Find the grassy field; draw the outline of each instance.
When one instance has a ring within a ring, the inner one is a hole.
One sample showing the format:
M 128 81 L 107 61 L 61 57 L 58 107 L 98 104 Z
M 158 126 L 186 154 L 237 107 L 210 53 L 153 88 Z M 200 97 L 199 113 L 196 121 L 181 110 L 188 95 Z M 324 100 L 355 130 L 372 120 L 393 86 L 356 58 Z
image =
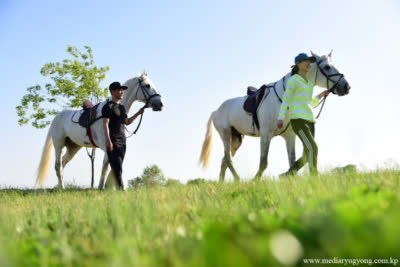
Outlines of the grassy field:
M 318 266 L 327 264 L 306 264 L 305 259 L 388 259 L 400 259 L 400 171 L 382 170 L 374 172 L 341 175 L 335 174 L 323 174 L 319 177 L 299 177 L 277 181 L 267 180 L 259 182 L 233 183 L 201 183 L 197 185 L 186 185 L 133 189 L 123 192 L 87 190 L 24 190 L 6 189 L 0 190 L 0 266 L 203 266 Z M 395 264 L 379 264 L 385 266 L 390 266 Z

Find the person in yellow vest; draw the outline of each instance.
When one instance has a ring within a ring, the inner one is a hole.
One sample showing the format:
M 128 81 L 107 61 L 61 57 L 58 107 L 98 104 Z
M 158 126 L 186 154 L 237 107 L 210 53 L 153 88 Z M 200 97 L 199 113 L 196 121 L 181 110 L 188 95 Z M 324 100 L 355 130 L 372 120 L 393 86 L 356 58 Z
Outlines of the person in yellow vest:
M 312 98 L 314 83 L 306 78 L 312 67 L 311 63 L 315 62 L 315 57 L 309 56 L 305 53 L 301 53 L 295 57 L 295 64 L 292 70 L 292 74 L 287 83 L 287 88 L 283 97 L 278 119 L 277 126 L 280 129 L 283 125 L 283 121 L 288 111 L 288 114 L 292 128 L 303 144 L 303 154 L 301 158 L 297 160 L 283 176 L 293 175 L 307 163 L 309 164 L 310 175 L 318 175 L 317 163 L 318 147 L 314 139 L 315 133 L 315 129 L 314 125 L 316 121 L 313 114 L 311 107 L 317 105 L 320 98 L 329 94 L 329 89 L 323 92 L 314 98 Z

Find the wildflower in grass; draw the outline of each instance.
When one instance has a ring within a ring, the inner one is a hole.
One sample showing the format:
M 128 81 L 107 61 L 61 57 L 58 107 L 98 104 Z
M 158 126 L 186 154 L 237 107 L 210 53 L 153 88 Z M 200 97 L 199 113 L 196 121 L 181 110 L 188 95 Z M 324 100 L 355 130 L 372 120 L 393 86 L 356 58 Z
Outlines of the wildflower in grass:
M 248 214 L 248 219 L 250 222 L 254 222 L 256 218 L 256 214 L 252 212 Z
M 185 237 L 186 234 L 185 229 L 183 226 L 179 226 L 178 228 L 177 226 L 176 232 L 178 236 Z
M 302 257 L 303 253 L 303 248 L 301 244 L 295 236 L 291 233 L 285 230 L 280 230 L 280 231 L 273 233 L 270 240 L 270 247 L 272 255 L 281 263 L 286 265 L 290 265 L 294 264 Z
M 203 238 L 203 233 L 200 231 L 198 231 L 196 235 L 196 237 L 198 240 L 202 240 Z

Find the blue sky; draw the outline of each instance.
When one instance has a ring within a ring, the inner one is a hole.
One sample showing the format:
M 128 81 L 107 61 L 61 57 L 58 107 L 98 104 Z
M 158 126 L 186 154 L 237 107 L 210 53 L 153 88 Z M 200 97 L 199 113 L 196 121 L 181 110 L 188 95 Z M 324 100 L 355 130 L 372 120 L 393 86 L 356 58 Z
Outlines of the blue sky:
M 46 82 L 39 72 L 44 63 L 58 61 L 67 57 L 66 48 L 70 44 L 81 49 L 85 45 L 91 45 L 97 66 L 110 66 L 103 87 L 116 80 L 124 82 L 138 74 L 145 68 L 162 96 L 165 108 L 161 114 L 146 111 L 143 123 L 138 135 L 128 140 L 128 150 L 124 165 L 125 180 L 139 176 L 146 165 L 158 164 L 166 176 L 184 181 L 199 177 L 217 179 L 223 151 L 218 134 L 214 130 L 214 145 L 210 168 L 203 172 L 197 164 L 208 116 L 226 99 L 244 95 L 248 85 L 258 86 L 278 80 L 290 70 L 295 54 L 312 50 L 319 54 L 327 54 L 333 48 L 333 62 L 346 76 L 352 87 L 351 93 L 344 97 L 330 96 L 316 127 L 320 170 L 352 163 L 366 169 L 388 166 L 400 162 L 398 103 L 400 96 L 397 79 L 400 41 L 400 5 L 397 1 L 152 1 L 20 1 L 0 0 L 0 80 L 3 87 L 2 115 L 3 125 L 0 138 L 3 151 L 0 155 L 1 166 L 0 185 L 30 187 L 34 184 L 35 174 L 47 130 L 38 130 L 30 126 L 18 126 L 15 108 L 29 86 Z M 234 161 L 238 172 L 244 179 L 254 176 L 258 168 L 259 152 L 259 138 L 246 137 Z M 83 149 L 65 169 L 65 181 L 90 185 L 90 162 Z M 276 175 L 288 169 L 287 157 L 283 139 L 277 137 L 272 141 L 266 175 Z M 47 185 L 52 186 L 58 181 L 52 168 Z M 98 156 L 96 163 L 96 184 L 98 181 L 102 156 Z M 297 141 L 297 156 L 301 155 L 301 143 Z M 316 92 L 323 90 L 315 87 Z

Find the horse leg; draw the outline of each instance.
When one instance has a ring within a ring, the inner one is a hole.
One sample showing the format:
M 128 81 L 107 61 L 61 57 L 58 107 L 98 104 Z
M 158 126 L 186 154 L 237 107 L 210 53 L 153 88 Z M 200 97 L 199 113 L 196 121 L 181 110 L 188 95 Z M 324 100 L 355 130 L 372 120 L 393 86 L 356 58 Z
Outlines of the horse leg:
M 242 142 L 242 140 L 243 136 L 239 135 L 234 135 L 236 134 L 232 133 L 231 140 L 231 151 L 232 157 L 234 157 Z M 221 161 L 221 169 L 219 177 L 220 182 L 223 182 L 225 178 L 226 168 L 227 170 L 228 166 L 225 162 L 225 157 L 223 157 Z
M 226 171 L 227 167 L 228 167 L 226 163 L 225 162 L 225 157 L 223 157 L 221 161 L 221 168 L 219 176 L 219 182 L 224 182 Z
M 267 167 L 268 163 L 268 154 L 271 138 L 272 140 L 272 137 L 268 135 L 261 135 L 260 146 L 260 160 L 259 169 L 256 175 L 253 179 L 254 180 L 260 180 L 261 177 L 263 173 Z
M 298 171 L 303 166 L 305 161 L 302 156 L 297 162 L 295 156 L 295 146 L 296 134 L 293 132 L 284 137 L 286 141 L 287 150 L 289 159 L 289 165 L 290 167 L 288 171 L 280 175 L 280 177 L 286 177 L 290 176 L 295 175 Z
M 64 169 L 65 167 L 68 163 L 76 154 L 80 149 L 81 148 L 80 146 L 75 144 L 75 143 L 70 142 L 66 144 L 67 150 L 65 154 L 63 155 L 62 160 L 62 168 Z
M 63 178 L 63 168 L 61 160 L 61 157 L 62 149 L 64 145 L 60 140 L 54 140 L 55 156 L 55 166 L 56 174 L 58 178 L 58 187 L 61 189 L 65 189 Z
M 237 151 L 240 147 L 242 143 L 242 138 L 243 140 L 244 136 L 240 134 L 236 134 L 232 133 L 231 140 L 231 153 L 233 158 Z
M 105 189 L 105 185 L 107 180 L 107 175 L 109 168 L 109 163 L 107 153 L 105 153 L 104 156 L 103 162 L 101 175 L 100 180 L 99 187 L 97 188 L 101 189 Z
M 113 189 L 115 190 L 118 186 L 114 171 L 112 169 L 111 167 L 111 169 L 108 173 L 105 184 L 105 189 Z
M 110 166 L 107 154 L 105 154 L 103 162 L 103 165 L 101 177 L 99 185 L 99 189 L 103 190 L 104 189 L 111 189 L 116 187 L 117 185 L 116 177 L 115 176 L 112 167 L 110 171 L 108 171 Z M 123 185 L 123 189 L 125 190 L 125 188 Z
M 232 137 L 231 134 L 231 130 L 230 128 L 226 129 L 219 128 L 217 129 L 223 141 L 224 147 L 224 158 L 223 158 L 221 166 L 220 181 L 223 181 L 226 168 L 224 164 L 225 163 L 226 165 L 230 170 L 233 175 L 236 182 L 241 180 L 233 166 L 232 160 L 231 149 L 231 141 Z M 221 173 L 223 174 L 221 177 Z
M 219 177 L 219 182 L 224 182 L 226 171 L 226 170 L 228 166 L 225 161 L 225 156 L 224 156 L 221 161 L 221 167 Z M 220 135 L 220 136 L 225 148 L 225 143 L 229 142 L 230 141 L 225 139 L 226 135 L 223 134 L 224 130 L 225 129 L 219 128 L 216 124 L 215 127 L 216 129 Z

